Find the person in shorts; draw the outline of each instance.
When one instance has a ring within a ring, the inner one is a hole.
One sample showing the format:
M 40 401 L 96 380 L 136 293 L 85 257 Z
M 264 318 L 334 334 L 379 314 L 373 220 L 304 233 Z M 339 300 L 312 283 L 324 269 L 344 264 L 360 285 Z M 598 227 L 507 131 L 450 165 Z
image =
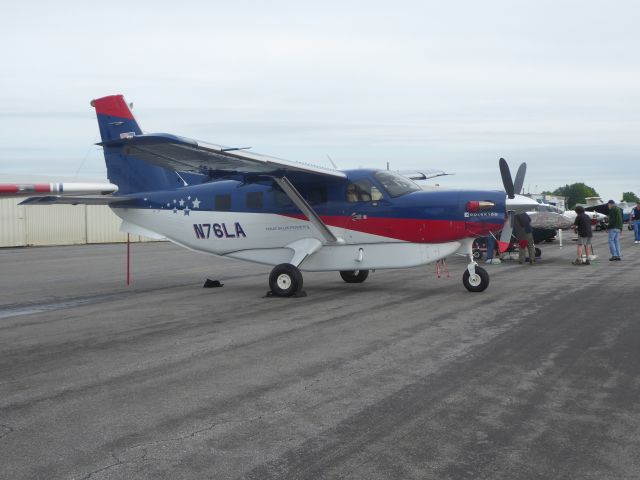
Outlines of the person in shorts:
M 580 206 L 575 207 L 576 217 L 574 224 L 574 230 L 576 230 L 578 234 L 577 249 L 577 257 L 573 264 L 576 265 L 590 264 L 589 258 L 592 253 L 592 237 L 593 235 L 591 225 L 591 219 L 585 212 L 584 208 Z M 583 264 L 582 256 L 583 246 L 584 247 L 586 258 L 586 260 Z

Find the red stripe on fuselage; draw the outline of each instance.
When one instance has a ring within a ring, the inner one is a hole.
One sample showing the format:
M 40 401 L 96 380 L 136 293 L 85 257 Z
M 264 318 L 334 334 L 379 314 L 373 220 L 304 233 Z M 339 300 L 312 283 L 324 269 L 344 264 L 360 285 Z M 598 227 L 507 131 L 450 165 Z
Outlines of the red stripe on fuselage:
M 329 226 L 351 230 L 413 243 L 440 243 L 459 240 L 464 238 L 482 236 L 501 230 L 504 224 L 500 223 L 470 222 L 450 220 L 413 219 L 368 217 L 354 220 L 351 216 L 321 216 L 322 221 Z M 306 220 L 306 216 L 299 214 L 285 216 Z
M 91 103 L 95 108 L 97 113 L 99 114 L 134 120 L 134 118 L 122 95 L 113 95 L 93 100 Z

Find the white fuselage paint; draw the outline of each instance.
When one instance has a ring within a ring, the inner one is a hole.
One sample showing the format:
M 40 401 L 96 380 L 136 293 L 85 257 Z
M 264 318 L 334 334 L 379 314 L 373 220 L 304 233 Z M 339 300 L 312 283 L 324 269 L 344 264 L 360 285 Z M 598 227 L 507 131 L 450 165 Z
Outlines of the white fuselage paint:
M 123 228 L 135 233 L 148 232 L 158 234 L 179 245 L 195 251 L 270 265 L 291 262 L 296 252 L 287 246 L 304 239 L 316 239 L 322 241 L 322 236 L 310 221 L 274 214 L 235 212 L 202 211 L 190 210 L 186 216 L 183 209 L 179 211 L 130 208 L 113 208 L 114 213 L 123 219 Z M 307 271 L 324 271 L 404 268 L 420 266 L 450 255 L 459 250 L 464 242 L 458 241 L 434 244 L 412 243 L 344 228 L 330 227 L 335 236 L 345 240 L 345 244 L 325 244 L 302 261 L 298 268 Z

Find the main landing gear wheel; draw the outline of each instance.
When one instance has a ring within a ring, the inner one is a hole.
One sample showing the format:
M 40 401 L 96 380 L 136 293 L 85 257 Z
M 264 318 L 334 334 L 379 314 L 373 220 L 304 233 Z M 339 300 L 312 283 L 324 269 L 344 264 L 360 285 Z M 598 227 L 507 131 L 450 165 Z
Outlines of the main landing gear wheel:
M 340 275 L 343 280 L 348 283 L 360 283 L 364 282 L 367 278 L 370 270 L 355 270 L 353 271 L 339 271 Z
M 489 283 L 489 275 L 483 267 L 475 266 L 475 274 L 471 275 L 468 270 L 465 270 L 463 276 L 463 283 L 466 289 L 472 292 L 482 292 L 488 287 Z
M 283 263 L 274 267 L 269 276 L 269 285 L 274 296 L 287 297 L 292 296 L 302 288 L 303 282 L 302 275 L 298 268 L 291 264 Z

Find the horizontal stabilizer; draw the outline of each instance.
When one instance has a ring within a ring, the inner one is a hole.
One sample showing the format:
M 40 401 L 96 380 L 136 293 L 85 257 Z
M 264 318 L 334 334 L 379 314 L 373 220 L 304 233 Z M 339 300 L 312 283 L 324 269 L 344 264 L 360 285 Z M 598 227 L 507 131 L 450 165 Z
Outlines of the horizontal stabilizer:
M 107 205 L 130 200 L 122 197 L 116 197 L 105 195 L 83 195 L 69 196 L 49 195 L 47 196 L 42 196 L 30 197 L 21 202 L 20 205 L 51 205 L 58 204 L 77 205 L 81 204 L 90 205 Z

